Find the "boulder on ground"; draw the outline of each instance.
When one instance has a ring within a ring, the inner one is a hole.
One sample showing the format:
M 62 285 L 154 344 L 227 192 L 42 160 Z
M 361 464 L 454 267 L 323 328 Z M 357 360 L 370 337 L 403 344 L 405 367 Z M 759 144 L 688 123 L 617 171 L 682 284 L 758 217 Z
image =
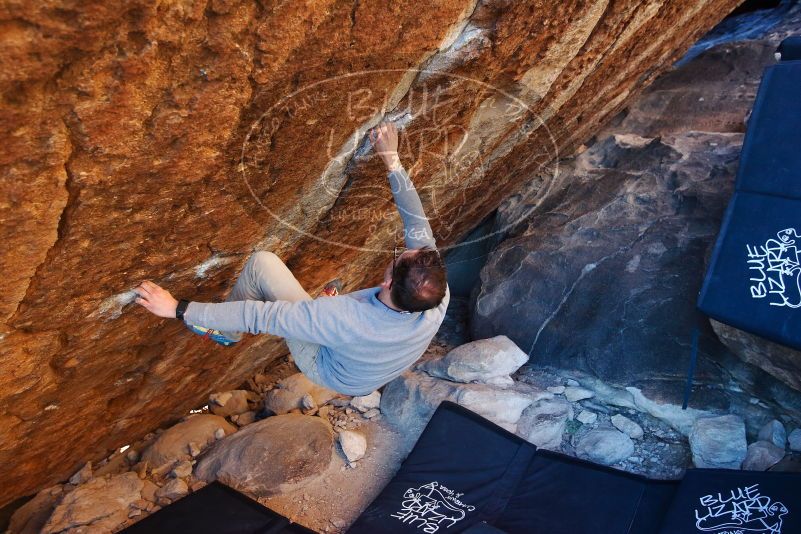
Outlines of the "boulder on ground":
M 516 425 L 521 417 L 523 411 L 531 405 L 534 399 L 526 394 L 514 390 L 498 389 L 476 384 L 469 387 L 464 387 L 460 389 L 456 402 L 465 407 L 492 421 L 498 425 L 512 432 L 516 432 Z M 550 396 L 552 394 L 545 393 L 545 395 Z
M 517 434 L 538 447 L 551 450 L 559 450 L 562 442 L 562 437 L 565 431 L 567 421 L 573 418 L 573 410 L 571 404 L 565 400 L 560 398 L 538 400 L 523 411 L 517 426 Z
M 303 402 L 304 396 L 309 395 L 316 406 L 320 406 L 337 397 L 337 393 L 314 383 L 301 373 L 297 373 L 278 382 L 275 388 L 266 393 L 265 400 L 265 408 L 278 415 L 286 414 L 293 410 L 301 410 L 306 409 Z
M 202 448 L 208 446 L 216 441 L 215 435 L 220 428 L 225 435 L 236 433 L 236 427 L 227 422 L 225 418 L 217 415 L 205 414 L 199 414 L 190 417 L 186 420 L 171 427 L 164 431 L 142 455 L 142 460 L 147 462 L 154 469 L 185 459 L 190 458 L 190 442 Z
M 747 446 L 744 420 L 737 415 L 726 415 L 721 416 L 697 419 L 689 435 L 689 440 L 694 466 L 701 468 L 716 468 L 739 469 L 747 454 Z
M 528 361 L 529 356 L 504 334 L 490 338 L 477 340 L 457 347 L 441 358 L 424 362 L 418 367 L 433 376 L 453 381 L 466 383 L 475 382 L 506 386 L 514 383 L 510 376 Z
M 338 435 L 338 441 L 343 452 L 349 463 L 356 462 L 365 456 L 367 449 L 367 443 L 366 438 L 363 433 L 349 430 L 341 430 Z
M 746 457 L 742 464 L 742 470 L 761 471 L 765 471 L 779 462 L 784 458 L 785 454 L 784 448 L 780 448 L 770 441 L 760 440 L 748 446 Z
M 792 431 L 788 437 L 789 447 L 791 451 L 797 452 L 801 452 L 801 428 L 797 428 Z
M 616 414 L 610 418 L 612 423 L 618 430 L 623 432 L 633 439 L 639 439 L 643 437 L 644 433 L 642 427 L 630 419 L 620 414 Z
M 259 401 L 258 396 L 252 392 L 245 390 L 234 390 L 223 392 L 210 394 L 208 407 L 212 413 L 223 417 L 242 414 L 253 409 L 253 405 Z
M 381 395 L 379 391 L 375 391 L 365 396 L 358 396 L 353 398 L 350 403 L 356 409 L 363 413 L 365 413 L 369 411 L 380 407 Z
M 85 532 L 112 532 L 128 519 L 129 507 L 141 498 L 143 483 L 135 473 L 129 472 L 120 475 L 92 479 L 66 495 L 54 510 L 47 523 L 42 530 L 42 534 L 55 534 L 82 526 Z
M 188 494 L 189 489 L 185 481 L 179 478 L 176 478 L 169 481 L 155 492 L 156 499 L 168 499 L 172 501 L 176 500 Z
M 784 450 L 787 443 L 787 436 L 785 427 L 780 421 L 773 419 L 764 425 L 759 431 L 758 438 L 761 441 L 768 441 Z
M 603 465 L 612 465 L 624 460 L 633 454 L 634 450 L 634 444 L 630 437 L 623 433 L 613 428 L 599 428 L 588 432 L 578 439 L 576 446 L 576 452 L 578 457 Z
M 587 425 L 595 423 L 597 421 L 598 415 L 595 413 L 588 410 L 583 410 L 576 416 L 576 420 L 582 423 Z
M 588 389 L 576 386 L 570 386 L 565 388 L 564 393 L 563 393 L 566 399 L 571 402 L 576 402 L 594 397 L 594 393 Z
M 524 410 L 533 403 L 546 398 L 553 398 L 553 394 L 530 387 L 521 385 L 514 389 L 506 389 L 483 384 L 458 383 L 435 378 L 425 373 L 408 371 L 386 385 L 381 401 L 381 412 L 394 424 L 412 434 L 422 429 L 441 402 L 447 400 L 457 403 L 475 412 L 512 432 L 516 432 L 516 425 Z
M 10 519 L 8 530 L 8 534 L 39 534 L 52 514 L 53 510 L 60 500 L 63 493 L 62 485 L 57 485 L 43 490 L 16 510 Z
M 206 482 L 218 480 L 230 486 L 259 497 L 272 495 L 281 491 L 285 486 L 301 484 L 320 474 L 331 462 L 333 451 L 333 434 L 330 424 L 318 417 L 311 417 L 298 414 L 286 414 L 268 418 L 249 425 L 232 436 L 221 441 L 204 456 L 195 468 L 195 477 Z

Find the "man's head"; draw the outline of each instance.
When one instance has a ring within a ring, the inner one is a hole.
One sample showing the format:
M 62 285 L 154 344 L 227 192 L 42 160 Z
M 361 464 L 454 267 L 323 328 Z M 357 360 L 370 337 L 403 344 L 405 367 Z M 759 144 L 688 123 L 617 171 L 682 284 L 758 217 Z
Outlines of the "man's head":
M 394 260 L 394 270 L 390 264 L 385 274 L 392 301 L 399 308 L 409 311 L 423 311 L 438 306 L 444 297 L 446 289 L 446 272 L 444 264 L 438 251 L 429 247 L 405 250 Z

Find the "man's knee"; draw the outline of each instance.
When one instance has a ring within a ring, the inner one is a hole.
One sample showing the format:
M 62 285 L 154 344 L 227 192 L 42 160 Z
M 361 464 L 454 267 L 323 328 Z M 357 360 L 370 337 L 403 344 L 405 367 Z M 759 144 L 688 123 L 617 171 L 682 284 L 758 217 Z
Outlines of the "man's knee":
M 251 269 L 255 272 L 261 274 L 267 273 L 276 266 L 283 263 L 278 256 L 272 252 L 261 250 L 253 253 L 249 261 Z

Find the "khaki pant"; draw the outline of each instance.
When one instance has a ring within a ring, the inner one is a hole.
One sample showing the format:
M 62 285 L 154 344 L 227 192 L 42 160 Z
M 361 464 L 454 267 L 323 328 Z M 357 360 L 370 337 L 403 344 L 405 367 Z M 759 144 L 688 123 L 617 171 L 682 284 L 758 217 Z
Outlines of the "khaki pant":
M 250 256 L 226 301 L 254 300 L 265 301 L 283 300 L 288 301 L 311 300 L 312 298 L 303 288 L 285 264 L 273 252 L 259 251 Z M 287 345 L 298 368 L 311 380 L 319 385 L 327 387 L 319 374 L 317 363 L 317 357 L 320 349 L 320 345 L 299 340 L 285 339 Z M 241 339 L 242 333 L 225 332 L 226 337 L 236 340 Z

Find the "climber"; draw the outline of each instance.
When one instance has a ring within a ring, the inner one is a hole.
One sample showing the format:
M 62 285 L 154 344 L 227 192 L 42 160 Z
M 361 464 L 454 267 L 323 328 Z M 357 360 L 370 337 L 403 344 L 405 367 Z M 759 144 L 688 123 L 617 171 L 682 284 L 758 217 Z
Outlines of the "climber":
M 377 286 L 339 295 L 341 284 L 337 281 L 327 284 L 321 296 L 314 299 L 304 290 L 283 262 L 272 252 L 258 251 L 250 257 L 226 301 L 221 303 L 205 303 L 176 300 L 168 291 L 149 281 L 142 282 L 135 290 L 138 295 L 135 301 L 157 316 L 182 319 L 189 329 L 222 345 L 229 346 L 240 340 L 245 332 L 253 334 L 268 333 L 284 337 L 297 367 L 313 382 L 346 395 L 366 395 L 398 376 L 422 355 L 444 319 L 450 296 L 444 265 L 416 190 L 398 157 L 398 133 L 393 123 L 383 122 L 368 134 L 374 148 L 386 165 L 392 194 L 404 225 L 405 251 L 396 247 L 393 259 L 385 268 L 382 282 Z

